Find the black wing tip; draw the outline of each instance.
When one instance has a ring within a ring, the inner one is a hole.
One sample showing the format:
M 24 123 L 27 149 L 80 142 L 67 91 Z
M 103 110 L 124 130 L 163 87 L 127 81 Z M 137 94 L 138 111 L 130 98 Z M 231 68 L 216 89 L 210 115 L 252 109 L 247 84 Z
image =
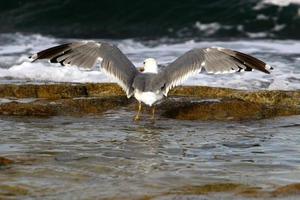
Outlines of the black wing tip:
M 39 59 L 38 53 L 36 53 L 28 57 L 31 62 L 35 62 L 38 58 Z
M 245 71 L 253 71 L 253 69 L 269 74 L 271 73 L 270 70 L 273 70 L 273 67 L 272 67 L 261 60 L 250 55 L 237 51 L 229 49 L 223 48 L 218 47 L 217 49 L 227 54 L 245 66 L 247 68 L 239 68 L 238 72 Z
M 271 66 L 267 64 L 266 63 L 266 67 L 265 65 L 266 69 L 270 70 L 274 70 L 275 69 Z
M 49 48 L 41 51 L 30 56 L 29 57 L 32 61 L 33 62 L 39 59 L 48 59 L 53 57 L 51 56 L 54 56 L 69 49 L 71 44 L 73 43 L 66 43 L 61 45 L 60 45 Z
M 265 73 L 270 74 L 273 69 L 274 71 L 274 68 L 268 64 L 265 64 L 265 68 L 267 72 Z
M 242 62 L 246 67 L 245 71 L 252 71 L 252 69 L 254 69 L 258 70 L 267 74 L 269 74 L 271 73 L 270 70 L 274 70 L 272 69 L 274 68 L 264 62 L 250 55 L 242 53 L 243 52 L 233 51 L 235 52 L 235 56 L 233 56 Z
M 242 72 L 247 71 L 245 72 L 252 71 L 255 69 L 248 66 L 246 66 L 246 68 L 239 67 L 237 71 L 235 72 Z M 274 70 L 274 68 L 268 65 L 265 65 L 265 70 L 262 71 L 263 70 L 259 70 L 261 71 L 267 74 L 271 74 L 271 71 L 269 70 Z M 234 70 L 233 67 L 232 70 Z

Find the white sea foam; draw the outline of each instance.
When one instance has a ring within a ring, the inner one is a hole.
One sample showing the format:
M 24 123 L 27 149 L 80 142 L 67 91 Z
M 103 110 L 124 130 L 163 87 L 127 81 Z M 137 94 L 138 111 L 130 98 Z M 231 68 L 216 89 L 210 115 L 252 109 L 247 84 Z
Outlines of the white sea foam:
M 257 32 L 253 33 L 249 32 L 246 32 L 246 35 L 251 38 L 264 38 L 268 37 L 273 36 L 273 34 L 266 32 Z
M 287 6 L 291 4 L 300 4 L 300 0 L 262 0 L 258 2 L 255 7 L 252 8 L 255 10 L 260 10 L 266 8 L 266 6 L 270 5 L 274 5 L 278 6 L 283 7 Z M 300 9 L 298 9 L 298 14 L 300 11 Z
M 262 2 L 266 4 L 272 4 L 282 6 L 286 6 L 292 3 L 296 4 L 300 4 L 300 0 L 263 0 Z
M 300 61 L 299 57 L 300 53 L 300 41 L 284 40 L 286 41 L 274 40 L 231 41 L 225 42 L 196 42 L 192 40 L 185 42 L 173 44 L 161 44 L 154 47 L 149 47 L 139 42 L 132 40 L 115 40 L 110 42 L 117 44 L 124 53 L 126 53 L 136 66 L 140 66 L 145 58 L 152 57 L 156 59 L 158 63 L 166 65 L 190 49 L 195 48 L 201 48 L 213 46 L 218 46 L 226 48 L 230 48 L 247 53 L 249 53 L 268 62 L 274 69 L 270 75 L 255 71 L 251 72 L 224 74 L 214 75 L 203 73 L 190 78 L 183 84 L 188 85 L 201 85 L 227 87 L 243 89 L 282 89 L 287 90 L 300 89 Z M 29 62 L 28 56 L 35 52 L 66 41 L 35 35 L 21 36 L 12 43 L 7 43 L 1 46 L 0 61 L 0 84 L 11 80 L 21 83 L 25 81 L 38 82 L 115 82 L 107 77 L 100 71 L 85 71 L 73 66 L 67 67 L 51 64 L 45 61 L 40 61 L 33 63 Z
M 74 66 L 65 67 L 57 66 L 59 65 L 49 66 L 45 65 L 45 63 L 37 62 L 39 63 L 32 63 L 27 61 L 17 65 L 15 65 L 7 69 L 0 69 L 0 77 L 10 77 L 29 80 L 38 81 L 42 81 L 65 82 L 108 82 L 110 81 L 104 74 L 99 71 L 88 71 L 80 69 Z
M 195 28 L 196 28 L 200 31 L 205 33 L 207 35 L 211 35 L 218 31 L 221 27 L 221 25 L 220 24 L 215 22 L 216 23 L 209 23 L 205 24 L 198 21 L 194 24 Z

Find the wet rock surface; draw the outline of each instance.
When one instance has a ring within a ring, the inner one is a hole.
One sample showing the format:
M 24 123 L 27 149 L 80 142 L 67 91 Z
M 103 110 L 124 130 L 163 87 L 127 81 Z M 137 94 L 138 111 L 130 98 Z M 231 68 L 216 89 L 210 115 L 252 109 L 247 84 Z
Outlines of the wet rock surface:
M 0 168 L 2 166 L 6 166 L 14 163 L 14 161 L 5 157 L 0 157 Z
M 240 184 L 234 183 L 211 183 L 213 184 L 199 185 L 189 186 L 185 186 L 181 188 L 177 188 L 172 191 L 166 193 L 166 194 L 150 197 L 144 197 L 144 199 L 159 200 L 165 200 L 178 199 L 182 200 L 195 199 L 206 199 L 207 196 L 214 197 L 217 199 L 221 198 L 222 199 L 228 195 L 229 192 L 232 196 L 227 199 L 243 199 L 247 198 L 256 199 L 268 199 L 289 197 L 291 199 L 297 199 L 300 192 L 300 184 L 298 183 L 281 186 L 269 191 L 263 190 L 262 188 L 258 187 Z
M 125 96 L 125 94 L 120 87 L 115 84 L 110 83 L 92 84 L 76 84 L 63 83 L 59 84 L 43 84 L 39 85 L 29 84 L 22 85 L 10 84 L 0 84 L 0 98 L 9 98 L 7 97 L 16 98 L 36 98 L 57 99 L 67 98 L 86 97 L 92 97 L 115 96 Z
M 56 100 L 38 99 L 32 102 L 26 103 L 12 101 L 12 102 L 5 103 L 0 105 L 0 113 L 3 115 L 31 116 L 43 116 L 48 117 L 46 116 L 65 115 L 78 115 L 97 114 L 101 114 L 101 113 L 111 109 L 114 109 L 120 106 L 125 106 L 130 102 L 124 97 L 100 97 L 98 98 L 80 98 L 60 99 Z
M 246 91 L 223 88 L 217 88 L 194 86 L 185 86 L 175 88 L 163 102 L 157 106 L 158 114 L 164 117 L 186 120 L 238 120 L 259 119 L 300 114 L 300 91 Z M 0 98 L 2 98 L 0 106 L 0 115 L 34 116 L 74 115 L 96 114 L 100 114 L 108 110 L 120 107 L 129 106 L 134 109 L 135 102 L 134 98 L 127 99 L 124 93 L 120 87 L 112 83 L 90 84 L 60 84 L 34 85 L 0 85 Z
M 225 98 L 223 99 L 212 99 L 202 100 L 200 99 L 192 101 L 187 100 L 183 101 L 172 102 L 172 101 L 162 104 L 162 110 L 165 111 L 161 114 L 164 116 L 177 119 L 186 120 L 240 120 L 261 119 L 274 117 L 281 116 L 296 115 L 300 113 L 299 108 L 293 106 L 273 105 L 264 104 L 264 103 L 251 102 L 236 98 Z

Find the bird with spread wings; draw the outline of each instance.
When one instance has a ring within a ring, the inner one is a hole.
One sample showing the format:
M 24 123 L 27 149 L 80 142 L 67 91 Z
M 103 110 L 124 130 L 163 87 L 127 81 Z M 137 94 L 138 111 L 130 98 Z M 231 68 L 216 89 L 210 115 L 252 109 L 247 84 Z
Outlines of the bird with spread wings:
M 144 61 L 144 68 L 143 72 L 139 71 L 134 65 L 121 51 L 117 46 L 105 42 L 85 41 L 79 41 L 60 45 L 46 49 L 30 56 L 33 62 L 42 59 L 47 59 L 52 63 L 59 63 L 64 66 L 72 65 L 84 68 L 93 68 L 97 63 L 101 63 L 101 70 L 108 75 L 113 77 L 125 92 L 128 98 L 133 96 L 139 101 L 139 109 L 134 119 L 139 121 L 142 104 L 142 102 L 149 106 L 153 106 L 152 113 L 152 117 L 154 120 L 155 103 L 168 95 L 169 90 L 183 83 L 188 78 L 193 75 L 197 74 L 204 70 L 209 73 L 227 73 L 257 70 L 269 74 L 271 67 L 264 62 L 254 57 L 247 54 L 229 49 L 217 47 L 203 48 L 192 49 L 176 59 L 167 66 L 162 71 L 158 71 L 158 66 L 155 59 L 149 58 Z

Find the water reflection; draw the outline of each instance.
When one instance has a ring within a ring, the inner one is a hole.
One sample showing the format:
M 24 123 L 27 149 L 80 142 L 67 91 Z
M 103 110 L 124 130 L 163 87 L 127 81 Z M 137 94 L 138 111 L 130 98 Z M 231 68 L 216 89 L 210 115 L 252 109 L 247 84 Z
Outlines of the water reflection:
M 203 184 L 215 182 L 235 182 L 268 188 L 277 185 L 300 181 L 300 151 L 298 147 L 300 142 L 299 129 L 299 116 L 267 120 L 243 122 L 213 122 L 183 121 L 160 118 L 154 125 L 146 120 L 134 124 L 131 119 L 134 113 L 125 109 L 120 111 L 111 111 L 102 116 L 62 117 L 44 118 L 30 118 L 2 117 L 0 121 L 0 135 L 1 139 L 0 150 L 1 155 L 16 160 L 16 164 L 9 168 L 1 169 L 0 178 L 2 184 L 9 184 L 22 185 L 29 189 L 29 195 L 40 195 L 53 198 L 65 198 L 80 195 L 91 198 L 101 195 L 103 197 L 112 197 L 118 194 L 130 195 L 129 190 L 133 195 L 164 192 L 175 187 L 194 184 Z

